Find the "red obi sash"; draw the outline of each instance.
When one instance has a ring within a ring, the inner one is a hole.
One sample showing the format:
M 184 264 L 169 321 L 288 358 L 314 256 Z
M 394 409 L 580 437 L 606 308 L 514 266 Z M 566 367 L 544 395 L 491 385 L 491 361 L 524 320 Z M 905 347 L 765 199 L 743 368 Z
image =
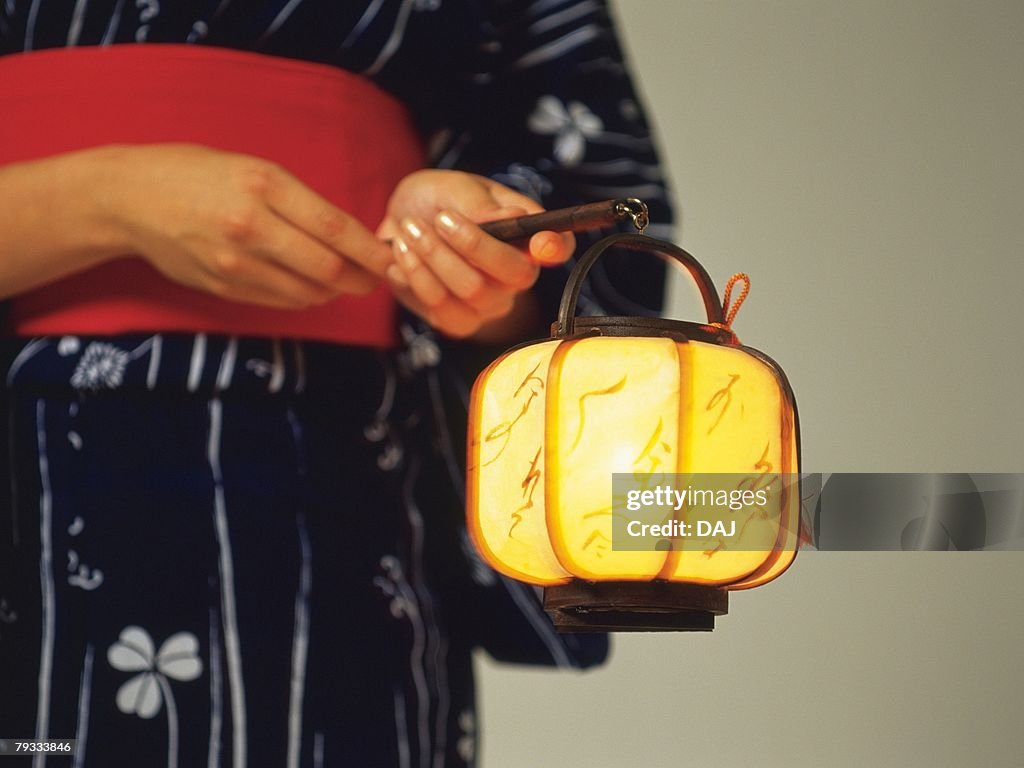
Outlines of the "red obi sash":
M 0 164 L 33 159 L 110 143 L 189 142 L 262 157 L 277 162 L 340 208 L 351 213 L 372 230 L 381 220 L 391 191 L 403 176 L 423 165 L 423 148 L 402 104 L 363 78 L 328 66 L 210 47 L 148 44 L 51 50 L 0 57 Z M 18 296 L 11 301 L 8 330 L 18 335 L 101 334 L 135 331 L 200 331 L 229 334 L 315 339 L 367 346 L 391 346 L 396 338 L 394 302 L 385 285 L 366 297 L 345 295 L 322 306 L 296 312 L 225 301 L 169 281 L 139 257 L 120 258 Z

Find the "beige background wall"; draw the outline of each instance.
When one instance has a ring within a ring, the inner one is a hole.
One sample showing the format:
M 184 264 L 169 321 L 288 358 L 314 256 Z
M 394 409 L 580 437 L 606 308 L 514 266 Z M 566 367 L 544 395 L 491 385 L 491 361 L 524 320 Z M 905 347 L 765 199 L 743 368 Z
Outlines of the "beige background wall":
M 802 414 L 805 467 L 812 471 L 1024 471 L 1024 309 L 1024 4 L 1016 0 L 857 0 L 616 0 L 617 15 L 670 165 L 683 221 L 677 241 L 704 261 L 720 287 L 732 271 L 749 271 L 754 289 L 735 326 L 742 340 L 775 356 L 791 378 Z M 608 668 L 582 676 L 495 666 L 481 659 L 484 768 L 549 768 L 775 766 L 1024 766 L 1024 553 L 942 554 L 807 553 L 775 584 L 732 597 L 731 612 L 712 635 L 620 636 Z M 692 318 L 698 306 L 681 284 L 673 292 L 676 315 Z

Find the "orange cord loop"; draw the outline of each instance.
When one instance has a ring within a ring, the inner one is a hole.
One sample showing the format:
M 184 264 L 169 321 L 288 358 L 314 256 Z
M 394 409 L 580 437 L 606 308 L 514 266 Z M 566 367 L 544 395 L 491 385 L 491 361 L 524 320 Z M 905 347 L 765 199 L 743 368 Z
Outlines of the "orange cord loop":
M 751 282 L 749 276 L 745 273 L 736 273 L 730 277 L 725 289 L 723 301 L 723 311 L 725 318 L 725 323 L 726 327 L 731 327 L 738 312 L 741 306 L 749 295 Z M 732 289 L 739 281 L 743 281 L 744 285 L 735 304 L 730 306 Z
M 749 295 L 751 283 L 749 275 L 745 273 L 735 273 L 729 278 L 725 289 L 722 303 L 724 322 L 710 324 L 729 332 L 737 344 L 739 341 L 731 327 L 740 308 Z M 741 280 L 744 284 L 734 305 L 731 303 L 733 287 Z

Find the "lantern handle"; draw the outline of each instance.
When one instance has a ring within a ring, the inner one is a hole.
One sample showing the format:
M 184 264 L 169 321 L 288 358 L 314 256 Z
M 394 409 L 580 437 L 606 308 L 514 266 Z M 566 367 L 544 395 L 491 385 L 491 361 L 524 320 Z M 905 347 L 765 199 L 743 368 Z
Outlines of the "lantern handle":
M 574 335 L 578 296 L 584 279 L 596 260 L 612 247 L 655 254 L 668 261 L 675 261 L 686 269 L 695 282 L 701 294 L 707 315 L 707 322 L 722 324 L 724 320 L 722 306 L 711 277 L 700 263 L 690 254 L 674 244 L 639 234 L 619 234 L 603 238 L 587 250 L 576 263 L 567 281 L 562 297 L 553 336 L 562 337 Z

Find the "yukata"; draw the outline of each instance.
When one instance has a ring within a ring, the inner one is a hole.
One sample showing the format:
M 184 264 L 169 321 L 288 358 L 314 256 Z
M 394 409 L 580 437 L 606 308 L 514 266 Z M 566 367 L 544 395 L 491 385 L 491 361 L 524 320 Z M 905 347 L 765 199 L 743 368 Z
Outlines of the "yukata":
M 583 668 L 605 659 L 606 637 L 555 634 L 533 588 L 498 575 L 477 557 L 462 525 L 465 406 L 473 374 L 501 351 L 447 340 L 411 316 L 397 315 L 394 344 L 333 341 L 299 331 L 282 335 L 155 326 L 25 334 L 14 297 L 5 342 L 7 480 L 0 505 L 0 737 L 78 738 L 74 757 L 35 757 L 33 766 L 346 766 L 439 768 L 476 765 L 476 728 L 471 653 L 480 647 L 500 661 Z M 654 236 L 666 236 L 671 212 L 655 149 L 604 2 L 544 0 L 265 0 L 137 0 L 7 0 L 0 9 L 0 115 L 18 105 L 4 100 L 4 56 L 86 46 L 185 44 L 310 62 L 357 74 L 405 106 L 431 166 L 487 175 L 554 208 L 614 197 L 640 196 L 650 206 Z M 635 257 L 596 264 L 580 301 L 584 311 L 647 315 L 661 309 L 663 266 Z M 552 321 L 567 271 L 546 269 L 535 287 L 545 322 Z

